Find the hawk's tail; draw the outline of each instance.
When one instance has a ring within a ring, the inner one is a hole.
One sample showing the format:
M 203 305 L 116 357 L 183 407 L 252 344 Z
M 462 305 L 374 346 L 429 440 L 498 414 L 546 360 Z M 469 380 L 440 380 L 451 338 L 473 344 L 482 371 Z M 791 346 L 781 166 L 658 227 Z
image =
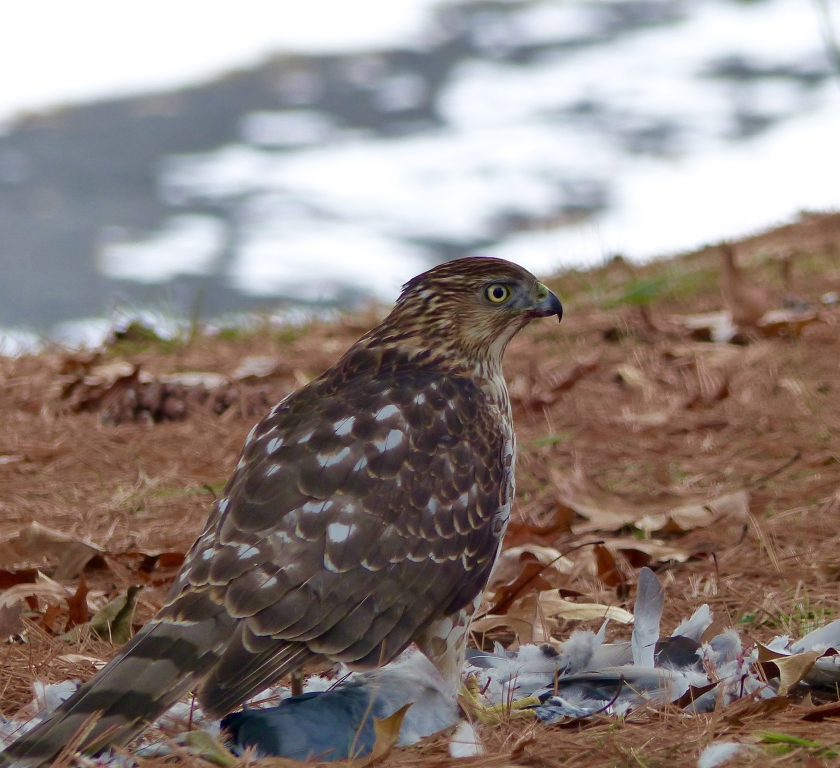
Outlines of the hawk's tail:
M 193 620 L 156 619 L 145 626 L 110 663 L 66 701 L 46 720 L 8 746 L 0 756 L 0 765 L 13 765 L 17 768 L 33 768 L 51 763 L 62 750 L 88 729 L 77 748 L 93 753 L 110 744 L 125 745 L 190 690 L 197 681 L 216 663 L 232 633 L 236 622 L 208 597 L 203 601 L 202 610 L 193 612 Z

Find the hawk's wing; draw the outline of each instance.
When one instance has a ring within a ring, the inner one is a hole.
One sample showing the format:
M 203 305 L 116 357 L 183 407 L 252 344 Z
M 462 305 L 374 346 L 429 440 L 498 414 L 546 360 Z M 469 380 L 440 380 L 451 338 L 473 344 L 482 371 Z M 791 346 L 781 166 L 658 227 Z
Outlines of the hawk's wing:
M 508 440 L 503 417 L 470 379 L 406 365 L 385 378 L 357 370 L 337 383 L 333 377 L 313 382 L 278 405 L 255 429 L 245 447 L 238 466 L 174 588 L 170 605 L 173 618 L 181 612 L 179 605 L 208 590 L 232 617 L 244 619 L 205 687 L 202 700 L 218 712 L 264 686 L 294 647 L 367 667 L 385 663 L 401 652 L 423 627 L 468 605 L 484 588 L 501 539 L 511 489 L 504 451 Z

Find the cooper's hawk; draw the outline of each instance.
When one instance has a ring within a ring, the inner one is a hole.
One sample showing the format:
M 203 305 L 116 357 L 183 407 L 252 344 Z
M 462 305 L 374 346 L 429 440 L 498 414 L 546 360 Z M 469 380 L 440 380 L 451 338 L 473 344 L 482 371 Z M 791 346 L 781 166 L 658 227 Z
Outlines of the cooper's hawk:
M 81 745 L 91 752 L 110 743 L 124 744 L 200 682 L 199 702 L 211 714 L 224 715 L 287 673 L 319 654 L 361 670 L 388 663 L 414 641 L 454 687 L 458 685 L 469 619 L 482 594 L 505 532 L 514 490 L 515 435 L 501 364 L 510 339 L 533 318 L 563 314 L 558 298 L 524 269 L 500 259 L 474 258 L 444 263 L 408 281 L 389 316 L 350 348 L 332 368 L 273 407 L 247 438 L 239 463 L 189 554 L 163 608 L 106 666 L 42 724 L 9 746 L 2 757 L 30 767 L 48 763 L 86 723 L 90 728 Z

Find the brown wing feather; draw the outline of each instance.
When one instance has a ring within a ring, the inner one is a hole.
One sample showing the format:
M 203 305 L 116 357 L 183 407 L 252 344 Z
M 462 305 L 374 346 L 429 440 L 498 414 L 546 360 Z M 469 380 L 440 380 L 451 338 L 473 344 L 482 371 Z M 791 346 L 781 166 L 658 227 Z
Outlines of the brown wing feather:
M 230 615 L 245 620 L 246 632 L 276 643 L 276 649 L 261 648 L 260 658 L 283 657 L 286 645 L 302 643 L 311 651 L 364 667 L 387 662 L 401 652 L 427 623 L 466 606 L 483 589 L 499 544 L 500 532 L 493 524 L 500 512 L 505 474 L 501 462 L 503 440 L 498 417 L 471 379 L 416 367 L 396 365 L 396 374 L 385 379 L 356 359 L 350 372 L 340 369 L 294 394 L 257 426 L 208 526 L 190 554 L 190 564 L 177 591 L 215 586 Z M 235 688 L 248 696 L 277 676 L 272 664 L 257 662 L 245 644 L 232 641 L 201 698 L 212 710 L 218 709 L 213 691 L 225 691 L 223 705 L 236 704 L 228 690 L 244 668 L 263 670 L 249 674 L 249 685 Z

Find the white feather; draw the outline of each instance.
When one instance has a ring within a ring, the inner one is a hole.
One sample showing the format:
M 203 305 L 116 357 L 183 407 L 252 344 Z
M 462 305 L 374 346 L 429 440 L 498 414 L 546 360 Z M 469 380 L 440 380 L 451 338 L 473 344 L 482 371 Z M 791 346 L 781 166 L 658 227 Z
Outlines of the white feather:
M 664 592 L 656 576 L 649 568 L 645 567 L 639 573 L 634 611 L 634 628 L 632 634 L 632 649 L 633 663 L 638 666 L 650 668 L 654 667 L 655 649 L 656 644 L 659 639 L 659 631 L 664 599 Z

